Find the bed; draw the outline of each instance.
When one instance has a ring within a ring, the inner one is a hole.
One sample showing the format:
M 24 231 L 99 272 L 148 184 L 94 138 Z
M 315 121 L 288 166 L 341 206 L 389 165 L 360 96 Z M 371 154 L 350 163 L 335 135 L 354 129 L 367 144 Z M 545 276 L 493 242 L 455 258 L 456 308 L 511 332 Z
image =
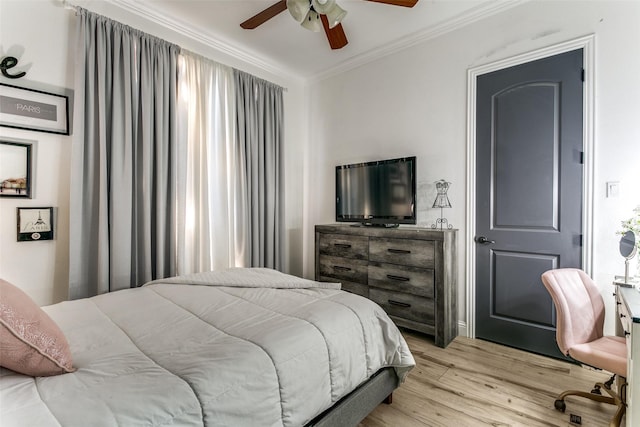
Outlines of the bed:
M 400 332 L 381 308 L 367 299 L 339 290 L 339 285 L 306 280 L 267 269 L 231 269 L 153 281 L 141 287 L 43 307 L 43 311 L 55 322 L 67 339 L 75 371 L 54 376 L 32 377 L 3 368 L 0 373 L 1 422 L 3 426 L 109 426 L 113 425 L 302 426 L 326 426 L 355 425 L 397 387 L 414 365 L 414 360 Z

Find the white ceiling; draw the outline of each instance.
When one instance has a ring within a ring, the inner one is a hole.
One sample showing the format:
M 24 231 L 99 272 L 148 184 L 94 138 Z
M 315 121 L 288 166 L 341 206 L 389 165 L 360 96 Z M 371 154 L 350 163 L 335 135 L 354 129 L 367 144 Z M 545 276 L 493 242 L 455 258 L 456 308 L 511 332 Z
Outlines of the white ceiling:
M 321 77 L 353 67 L 495 13 L 518 4 L 524 0 L 421 0 L 412 8 L 401 7 L 361 0 L 337 0 L 338 4 L 348 12 L 342 23 L 349 44 L 342 49 L 333 50 L 329 47 L 324 32 L 315 33 L 302 28 L 286 10 L 253 30 L 242 29 L 239 24 L 273 4 L 278 0 L 111 0 L 117 5 L 153 20 L 271 72 L 307 79 Z

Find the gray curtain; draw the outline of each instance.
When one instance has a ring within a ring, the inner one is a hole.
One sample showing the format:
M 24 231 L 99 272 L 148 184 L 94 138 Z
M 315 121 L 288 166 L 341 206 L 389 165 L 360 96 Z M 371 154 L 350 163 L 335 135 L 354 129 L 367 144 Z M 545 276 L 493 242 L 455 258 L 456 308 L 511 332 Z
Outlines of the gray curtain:
M 248 228 L 247 232 L 251 267 L 266 267 L 282 270 L 283 264 L 284 229 L 283 224 L 284 181 L 283 172 L 283 129 L 284 117 L 282 88 L 243 72 L 235 70 L 238 150 L 240 154 L 239 180 L 246 183 L 246 190 L 248 217 Z
M 75 97 L 75 130 L 73 138 L 70 213 L 70 298 L 80 298 L 124 288 L 139 286 L 149 280 L 174 275 L 176 259 L 176 96 L 178 47 L 78 7 Z

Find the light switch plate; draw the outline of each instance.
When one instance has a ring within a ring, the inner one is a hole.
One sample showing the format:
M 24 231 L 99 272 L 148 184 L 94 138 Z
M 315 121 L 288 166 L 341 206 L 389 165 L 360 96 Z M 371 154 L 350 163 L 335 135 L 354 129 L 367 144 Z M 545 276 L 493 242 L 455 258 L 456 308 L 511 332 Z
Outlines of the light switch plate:
M 606 183 L 606 198 L 610 198 L 619 197 L 620 185 L 619 181 L 611 181 Z

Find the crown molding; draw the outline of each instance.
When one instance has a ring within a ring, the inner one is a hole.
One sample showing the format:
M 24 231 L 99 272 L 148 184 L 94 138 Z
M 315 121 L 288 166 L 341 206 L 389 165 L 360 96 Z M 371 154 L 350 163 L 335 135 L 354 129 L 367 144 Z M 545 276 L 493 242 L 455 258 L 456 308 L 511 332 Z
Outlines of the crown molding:
M 147 1 L 131 0 L 106 0 L 110 3 L 117 6 L 126 11 L 134 14 L 174 31 L 187 37 L 219 51 L 243 62 L 252 65 L 272 74 L 297 80 L 305 80 L 290 70 L 277 65 L 256 53 L 240 49 L 226 42 L 214 37 L 202 34 L 192 27 L 185 23 L 162 14 L 153 9 Z
M 309 77 L 309 80 L 314 82 L 329 78 L 395 53 L 461 28 L 475 22 L 500 13 L 530 1 L 531 0 L 501 0 L 486 3 L 471 9 L 439 25 L 431 27 L 408 36 L 389 43 L 381 47 L 373 49 L 362 54 L 353 57 L 341 63 L 322 72 Z
M 520 5 L 531 0 L 502 0 L 487 2 L 463 13 L 439 25 L 415 33 L 353 57 L 319 73 L 308 76 L 301 76 L 290 69 L 279 65 L 263 57 L 255 52 L 244 50 L 218 38 L 200 33 L 185 23 L 162 14 L 153 9 L 147 1 L 133 0 L 106 0 L 110 3 L 119 7 L 124 10 L 167 28 L 241 61 L 273 74 L 308 84 L 326 79 L 367 64 L 379 59 L 406 49 L 478 21 Z

